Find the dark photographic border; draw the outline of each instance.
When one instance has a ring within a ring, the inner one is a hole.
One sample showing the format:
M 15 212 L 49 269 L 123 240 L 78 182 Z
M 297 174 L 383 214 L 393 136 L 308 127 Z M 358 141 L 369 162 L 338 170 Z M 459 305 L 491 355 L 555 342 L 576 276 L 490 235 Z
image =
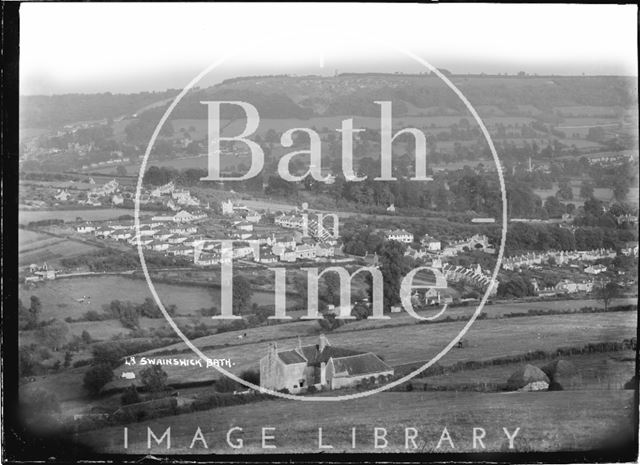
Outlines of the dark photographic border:
M 88 448 L 69 440 L 68 436 L 37 436 L 27 431 L 21 424 L 18 413 L 18 332 L 17 318 L 18 282 L 16 270 L 18 263 L 18 243 L 17 239 L 19 175 L 18 171 L 19 89 L 19 14 L 20 2 L 0 3 L 2 19 L 2 119 L 1 158 L 3 194 L 2 199 L 3 220 L 2 225 L 2 260 L 3 264 L 2 305 L 3 426 L 3 455 L 6 463 L 21 463 L 44 460 L 52 463 L 72 461 L 138 462 L 149 456 L 126 454 L 98 454 Z M 589 451 L 514 453 L 456 453 L 434 454 L 412 452 L 369 454 L 360 453 L 338 454 L 324 453 L 312 454 L 200 455 L 153 455 L 164 462 L 233 463 L 293 463 L 348 463 L 355 462 L 434 463 L 457 462 L 504 463 L 546 462 L 551 463 L 635 462 L 638 458 L 638 390 L 636 385 L 634 400 L 635 405 L 634 422 L 636 429 L 633 441 L 607 449 Z M 636 351 L 636 371 L 638 366 L 638 351 Z M 427 4 L 432 2 L 410 2 Z

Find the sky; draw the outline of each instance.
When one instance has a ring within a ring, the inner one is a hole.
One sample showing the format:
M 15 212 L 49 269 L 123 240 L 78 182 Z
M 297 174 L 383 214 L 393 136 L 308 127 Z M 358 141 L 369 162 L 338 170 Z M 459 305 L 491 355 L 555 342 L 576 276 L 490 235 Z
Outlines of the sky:
M 93 3 L 23 3 L 20 8 L 20 91 L 21 95 L 74 93 L 158 91 L 183 87 L 210 64 L 228 57 L 199 84 L 209 85 L 231 76 L 264 74 L 310 74 L 331 75 L 338 71 L 424 72 L 424 66 L 402 54 L 403 49 L 412 52 L 438 68 L 445 68 L 457 73 L 517 73 L 575 75 L 637 75 L 637 7 L 632 5 L 458 4 L 317 4 Z

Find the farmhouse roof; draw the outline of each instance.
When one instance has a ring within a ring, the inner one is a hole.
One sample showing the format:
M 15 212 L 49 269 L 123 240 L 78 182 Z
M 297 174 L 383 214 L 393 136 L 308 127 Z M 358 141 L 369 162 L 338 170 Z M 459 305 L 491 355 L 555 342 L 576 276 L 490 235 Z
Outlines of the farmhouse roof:
M 308 346 L 303 346 L 296 349 L 297 353 L 302 355 L 307 360 L 310 365 L 318 365 L 321 363 L 326 363 L 331 358 L 340 358 L 363 354 L 365 353 L 359 351 L 327 345 L 320 353 L 318 345 L 306 345 Z
M 378 373 L 392 370 L 393 369 L 373 353 L 363 353 L 361 354 L 338 358 L 334 358 L 333 363 L 336 376 L 354 376 L 368 374 Z
M 291 364 L 304 363 L 308 362 L 302 356 L 292 349 L 292 350 L 283 351 L 278 353 L 279 358 L 286 364 Z

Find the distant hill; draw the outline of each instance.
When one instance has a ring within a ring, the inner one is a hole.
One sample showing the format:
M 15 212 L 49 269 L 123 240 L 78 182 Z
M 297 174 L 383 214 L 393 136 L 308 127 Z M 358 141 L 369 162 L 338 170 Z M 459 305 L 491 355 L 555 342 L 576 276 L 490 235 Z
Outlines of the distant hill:
M 394 116 L 427 113 L 447 114 L 461 112 L 463 108 L 461 100 L 435 75 L 363 73 L 338 75 L 333 77 L 280 75 L 233 78 L 206 89 L 197 89 L 187 95 L 172 113 L 172 119 L 203 119 L 207 117 L 206 106 L 201 104 L 201 100 L 241 100 L 254 104 L 263 118 L 281 118 L 306 119 L 316 116 L 341 116 L 346 115 L 375 116 L 379 114 L 379 107 L 374 100 L 389 100 L 393 102 Z M 547 113 L 560 106 L 579 106 L 612 107 L 636 110 L 638 102 L 637 78 L 609 76 L 513 76 L 449 75 L 452 81 L 474 105 L 491 105 L 510 115 L 516 115 L 522 107 L 536 108 Z M 158 120 L 178 91 L 169 90 L 164 92 L 129 94 L 71 94 L 55 96 L 30 96 L 21 98 L 21 128 L 57 128 L 70 123 L 101 120 L 140 112 L 139 117 Z M 223 107 L 223 119 L 234 119 L 243 116 L 241 108 Z
M 145 107 L 176 95 L 179 90 L 169 90 L 162 92 L 145 92 L 133 94 L 114 94 L 110 93 L 92 94 L 68 94 L 48 96 L 20 96 L 20 127 L 25 128 L 37 128 L 56 129 L 68 124 L 89 121 L 95 121 L 132 114 Z
M 293 118 L 304 119 L 315 116 L 340 116 L 345 115 L 378 116 L 380 107 L 375 104 L 376 100 L 393 101 L 394 116 L 406 115 L 410 112 L 434 110 L 442 114 L 449 110 L 463 111 L 462 101 L 435 75 L 418 75 L 366 73 L 362 74 L 347 74 L 330 77 L 310 76 L 264 76 L 235 78 L 186 97 L 174 111 L 172 118 L 206 118 L 206 107 L 199 103 L 203 96 L 220 100 L 242 100 L 254 104 L 263 118 Z M 564 77 L 451 75 L 450 79 L 474 105 L 494 105 L 509 114 L 518 113 L 518 107 L 529 106 L 548 112 L 559 106 L 588 106 L 633 108 L 637 106 L 637 79 L 628 77 L 592 76 Z M 229 118 L 241 117 L 241 111 L 236 108 L 222 117 Z

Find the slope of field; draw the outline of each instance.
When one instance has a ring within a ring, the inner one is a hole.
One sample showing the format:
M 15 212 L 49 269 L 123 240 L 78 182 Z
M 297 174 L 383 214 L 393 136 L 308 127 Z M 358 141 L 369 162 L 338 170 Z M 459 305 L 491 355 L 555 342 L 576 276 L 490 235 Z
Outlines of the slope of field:
M 192 341 L 195 346 L 201 349 L 207 347 L 224 345 L 229 346 L 291 337 L 295 335 L 313 334 L 317 332 L 318 324 L 312 321 L 296 321 L 296 319 L 305 316 L 303 312 L 290 311 L 286 314 L 295 318 L 291 323 L 280 324 L 268 327 L 259 327 L 202 337 Z M 577 309 L 585 307 L 603 308 L 603 303 L 588 298 L 580 300 L 567 300 L 544 302 L 528 302 L 486 305 L 483 309 L 488 318 L 497 318 L 514 313 L 524 313 L 531 309 L 536 310 L 562 310 Z M 390 320 L 378 320 L 366 319 L 349 323 L 336 329 L 332 334 L 346 333 L 354 331 L 412 325 L 419 323 L 416 319 L 404 312 L 399 314 L 390 314 Z M 467 307 L 451 307 L 444 316 L 450 316 L 454 318 L 469 317 L 475 310 L 475 306 Z M 174 351 L 190 351 L 184 342 L 147 352 L 150 354 L 169 350 Z M 638 301 L 634 298 L 621 298 L 613 301 L 610 305 L 631 305 Z M 419 312 L 423 317 L 433 314 L 438 310 Z M 244 336 L 241 340 L 237 338 L 240 334 Z
M 41 210 L 31 211 L 19 210 L 19 222 L 22 224 L 28 224 L 29 222 L 56 219 L 61 219 L 67 222 L 74 222 L 79 216 L 84 221 L 102 221 L 115 219 L 123 215 L 129 215 L 133 216 L 133 209 L 115 208 L 104 208 L 100 209 L 84 209 L 62 210 Z M 156 212 L 145 212 L 145 215 L 151 215 Z
M 571 388 L 581 390 L 599 390 L 622 389 L 635 372 L 635 353 L 631 350 L 612 353 L 600 353 L 577 355 L 562 357 L 562 359 L 573 363 L 577 370 L 579 375 L 578 382 Z M 520 364 L 506 364 L 472 370 L 465 370 L 457 372 L 414 379 L 411 383 L 414 390 L 423 390 L 425 384 L 430 388 L 445 387 L 451 389 L 462 386 L 484 386 L 498 385 L 505 383 L 514 371 L 518 368 Z M 548 360 L 531 363 L 541 368 Z
M 18 231 L 19 253 L 18 261 L 20 266 L 27 265 L 32 263 L 41 264 L 46 261 L 50 262 L 62 258 L 66 258 L 90 252 L 99 248 L 86 244 L 77 242 L 73 242 L 46 234 L 20 229 Z
M 119 426 L 78 434 L 77 440 L 104 452 L 117 453 L 255 453 L 318 452 L 318 428 L 322 427 L 323 443 L 334 446 L 333 452 L 398 452 L 411 451 L 434 452 L 473 452 L 473 427 L 485 428 L 485 451 L 509 451 L 509 444 L 502 428 L 507 428 L 511 434 L 520 427 L 514 442 L 515 452 L 589 450 L 609 446 L 614 438 L 621 442 L 632 438 L 632 391 L 566 391 L 557 392 L 480 394 L 464 393 L 384 393 L 357 400 L 315 403 L 277 400 L 261 402 L 259 406 L 251 404 L 193 413 L 128 425 L 128 449 L 123 449 L 123 427 Z M 159 436 L 171 426 L 171 449 L 165 443 L 147 448 L 147 427 Z M 261 427 L 273 427 L 272 433 L 277 449 L 261 449 Z M 374 449 L 374 427 L 386 428 L 387 448 Z M 232 432 L 234 443 L 240 436 L 244 440 L 243 449 L 232 449 L 226 442 L 227 430 L 237 426 L 244 430 Z M 411 442 L 405 444 L 405 427 L 417 429 L 416 450 Z M 190 448 L 193 437 L 198 427 L 202 428 L 208 449 L 199 440 Z M 436 449 L 445 426 L 450 434 L 454 448 L 446 440 Z M 351 449 L 351 429 L 356 427 L 356 449 Z
M 495 320 L 482 320 L 475 323 L 465 337 L 469 343 L 468 348 L 452 350 L 438 362 L 444 366 L 463 360 L 482 360 L 540 350 L 548 350 L 562 346 L 581 346 L 590 342 L 617 341 L 636 336 L 637 315 L 632 312 L 610 312 L 604 313 L 525 317 Z M 391 365 L 396 365 L 430 359 L 440 352 L 463 328 L 466 321 L 449 323 L 425 324 L 351 332 L 333 333 L 328 336 L 333 345 L 373 352 L 381 356 Z M 231 359 L 231 372 L 239 373 L 246 369 L 258 369 L 260 359 L 268 348 L 268 341 L 264 341 L 203 351 L 211 359 Z M 217 379 L 221 375 L 213 368 L 167 365 L 165 369 L 169 377 L 169 382 L 176 383 Z M 277 341 L 279 348 L 294 348 L 300 341 L 304 344 L 317 344 L 317 336 L 300 336 Z M 121 366 L 116 373 L 119 378 L 121 371 L 138 371 L 142 366 Z M 119 380 L 110 383 L 109 387 L 126 387 L 130 383 Z M 196 358 L 195 353 L 180 354 L 179 358 Z M 154 358 L 176 358 L 172 355 Z M 228 332 L 224 337 L 233 337 Z
M 40 284 L 34 288 L 20 288 L 20 297 L 28 300 L 29 296 L 34 295 L 38 296 L 45 305 L 44 311 L 47 318 L 64 318 L 70 316 L 76 319 L 89 310 L 102 311 L 103 305 L 107 305 L 114 299 L 130 301 L 137 304 L 141 303 L 147 298 L 153 297 L 145 280 L 126 277 L 124 276 L 95 276 L 60 279 Z M 162 283 L 153 283 L 165 306 L 176 305 L 176 314 L 200 316 L 199 310 L 203 308 L 220 307 L 220 292 L 219 287 L 211 286 L 192 286 Z M 273 304 L 273 293 L 256 291 L 253 295 L 253 301 L 260 305 L 266 305 Z M 84 296 L 89 297 L 81 302 Z

